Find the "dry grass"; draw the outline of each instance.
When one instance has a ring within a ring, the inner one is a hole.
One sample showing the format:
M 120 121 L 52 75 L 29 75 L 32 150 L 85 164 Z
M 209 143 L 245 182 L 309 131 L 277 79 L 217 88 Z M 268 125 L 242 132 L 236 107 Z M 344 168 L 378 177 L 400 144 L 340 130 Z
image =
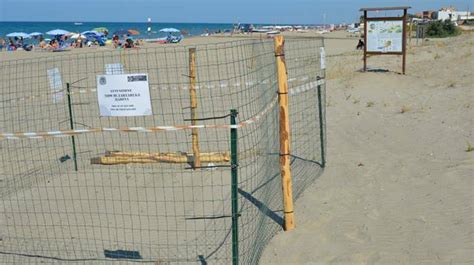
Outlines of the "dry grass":
M 403 105 L 401 108 L 400 112 L 401 114 L 411 111 L 411 108 L 409 106 Z
M 441 41 L 440 42 L 436 42 L 436 47 L 441 48 L 443 48 L 447 46 L 446 43 L 447 42 Z
M 370 102 L 367 102 L 366 107 L 369 107 L 367 108 L 372 107 L 375 105 L 375 102 L 372 101 L 368 101 Z
M 474 151 L 474 147 L 468 142 L 467 144 L 467 148 L 465 150 L 466 152 L 470 152 Z

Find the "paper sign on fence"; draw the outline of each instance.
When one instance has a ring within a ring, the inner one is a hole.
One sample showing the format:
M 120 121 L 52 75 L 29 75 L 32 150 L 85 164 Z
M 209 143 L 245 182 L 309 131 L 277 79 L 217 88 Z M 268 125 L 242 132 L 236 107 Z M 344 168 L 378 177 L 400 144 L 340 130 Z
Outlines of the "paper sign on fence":
M 141 116 L 152 115 L 152 111 L 148 79 L 148 75 L 142 73 L 138 74 L 106 75 L 97 75 L 97 86 L 98 100 L 100 112 L 100 116 Z
M 62 83 L 61 76 L 60 72 L 58 68 L 47 69 L 48 81 L 49 79 L 50 88 L 52 92 L 52 99 L 53 103 L 57 103 L 62 101 L 63 100 Z
M 320 47 L 320 65 L 321 69 L 326 69 L 325 55 L 325 51 L 324 47 Z

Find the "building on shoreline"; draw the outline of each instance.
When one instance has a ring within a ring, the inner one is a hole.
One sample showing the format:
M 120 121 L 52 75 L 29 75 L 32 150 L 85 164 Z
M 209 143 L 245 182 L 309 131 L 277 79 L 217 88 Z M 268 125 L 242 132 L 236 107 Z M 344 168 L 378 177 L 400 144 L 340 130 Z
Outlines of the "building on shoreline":
M 442 8 L 437 11 L 428 10 L 420 12 L 421 13 L 416 13 L 415 16 L 421 19 L 428 20 L 439 20 L 443 21 L 448 20 L 453 22 L 469 20 L 474 20 L 474 12 L 466 11 L 458 11 L 454 8 L 450 7 L 446 8 Z

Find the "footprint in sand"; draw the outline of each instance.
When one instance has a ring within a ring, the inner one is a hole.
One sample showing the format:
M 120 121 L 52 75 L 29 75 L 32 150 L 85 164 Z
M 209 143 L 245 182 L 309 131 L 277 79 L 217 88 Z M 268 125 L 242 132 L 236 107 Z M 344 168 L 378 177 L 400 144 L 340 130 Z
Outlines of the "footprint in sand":
M 363 225 L 358 227 L 354 230 L 351 232 L 345 234 L 346 237 L 351 240 L 359 243 L 363 243 L 370 242 L 371 240 L 371 238 L 368 232 L 368 228 L 365 224 Z

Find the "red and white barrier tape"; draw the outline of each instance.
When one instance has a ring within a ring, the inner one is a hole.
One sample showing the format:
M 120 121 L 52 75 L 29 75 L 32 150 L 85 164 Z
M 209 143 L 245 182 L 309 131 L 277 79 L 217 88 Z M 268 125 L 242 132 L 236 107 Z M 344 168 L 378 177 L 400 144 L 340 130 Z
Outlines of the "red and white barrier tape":
M 31 132 L 0 133 L 0 139 L 38 139 L 58 137 L 64 137 L 89 133 L 106 132 L 147 132 L 170 131 L 184 130 L 198 128 L 198 129 L 211 128 L 229 129 L 234 128 L 240 128 L 257 122 L 269 112 L 278 102 L 278 98 L 276 96 L 260 113 L 253 117 L 241 122 L 236 125 L 227 125 L 223 124 L 219 125 L 184 125 L 166 126 L 144 127 L 113 128 L 99 128 L 79 129 L 71 130 Z M 295 95 L 315 88 L 319 85 L 324 84 L 324 79 L 320 79 L 288 90 L 290 95 Z

